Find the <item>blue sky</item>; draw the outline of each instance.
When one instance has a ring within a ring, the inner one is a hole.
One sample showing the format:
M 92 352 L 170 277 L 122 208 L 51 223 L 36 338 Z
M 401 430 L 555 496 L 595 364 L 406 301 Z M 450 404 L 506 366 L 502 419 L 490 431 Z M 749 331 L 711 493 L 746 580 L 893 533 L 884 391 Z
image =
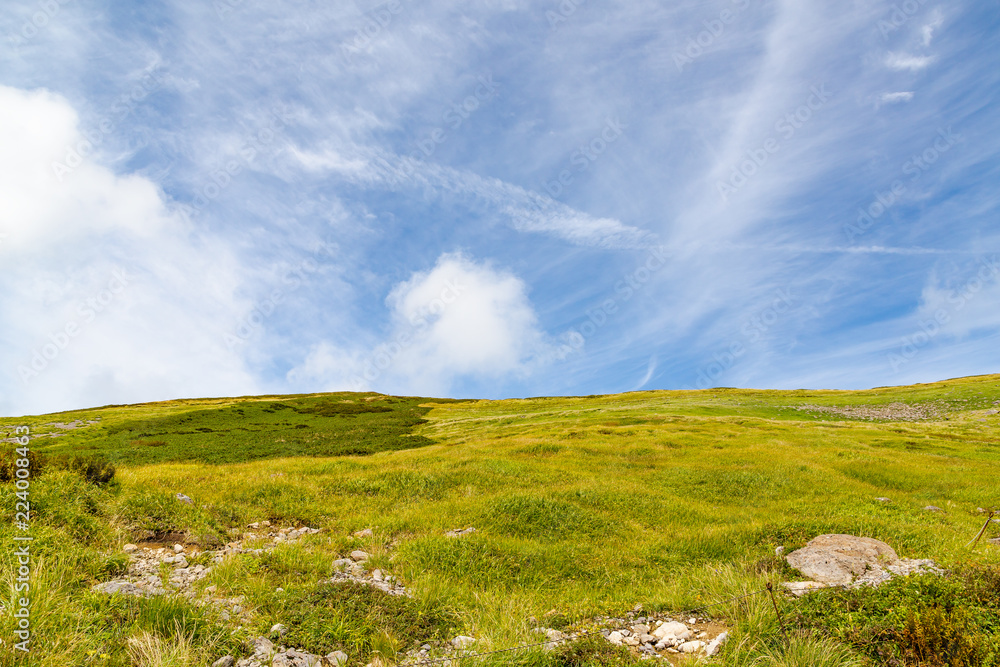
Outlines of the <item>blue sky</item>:
M 549 2 L 338 2 L 235 0 L 125 3 L 49 0 L 6 2 L 0 12 L 0 374 L 0 413 L 11 415 L 168 398 L 363 389 L 392 393 L 483 398 L 730 386 L 772 388 L 862 388 L 1000 371 L 1000 7 L 984 2 L 883 1 Z

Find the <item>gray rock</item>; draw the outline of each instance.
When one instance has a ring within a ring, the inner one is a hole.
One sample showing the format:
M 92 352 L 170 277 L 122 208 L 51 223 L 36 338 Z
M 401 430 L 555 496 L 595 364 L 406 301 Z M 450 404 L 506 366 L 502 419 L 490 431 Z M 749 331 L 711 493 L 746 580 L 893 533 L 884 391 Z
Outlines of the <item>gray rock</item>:
M 894 564 L 899 561 L 897 554 L 889 545 L 876 539 L 847 535 L 830 534 L 819 536 L 810 541 L 807 546 L 791 553 L 786 558 L 787 563 L 814 581 L 833 584 L 850 584 L 856 576 L 860 576 L 873 567 Z
M 324 658 L 327 664 L 333 667 L 342 667 L 347 664 L 348 658 L 347 654 L 339 650 L 327 654 Z
M 682 644 L 678 647 L 681 653 L 695 653 L 701 650 L 705 645 L 702 641 L 695 640 L 693 641 L 689 641 Z
M 458 636 L 451 640 L 452 645 L 456 648 L 460 650 L 465 649 L 473 645 L 476 641 L 473 637 L 465 636 Z
M 371 537 L 373 534 L 373 530 L 370 528 L 365 528 L 367 529 L 360 530 L 352 534 L 356 538 L 360 538 Z
M 932 505 L 929 505 L 923 508 L 926 511 L 941 512 L 945 511 L 940 508 Z
M 368 560 L 370 556 L 367 552 L 360 550 L 355 550 L 350 553 L 350 557 L 355 561 L 362 562 Z
M 674 621 L 662 624 L 651 633 L 657 638 L 662 639 L 668 637 L 673 637 L 686 639 L 690 637 L 690 632 L 684 624 L 679 622 Z
M 228 655 L 219 659 L 212 664 L 212 667 L 233 667 L 235 663 L 235 660 L 233 656 L 228 656 Z
M 187 504 L 193 504 L 193 500 L 189 497 L 181 493 L 177 493 L 175 497 L 178 500 Z
M 287 632 L 287 627 L 280 623 L 276 623 L 271 627 L 269 632 L 269 636 L 274 637 L 280 637 L 284 636 Z
M 728 632 L 723 632 L 711 641 L 705 649 L 705 654 L 708 656 L 712 656 L 716 654 L 724 643 L 728 640 Z

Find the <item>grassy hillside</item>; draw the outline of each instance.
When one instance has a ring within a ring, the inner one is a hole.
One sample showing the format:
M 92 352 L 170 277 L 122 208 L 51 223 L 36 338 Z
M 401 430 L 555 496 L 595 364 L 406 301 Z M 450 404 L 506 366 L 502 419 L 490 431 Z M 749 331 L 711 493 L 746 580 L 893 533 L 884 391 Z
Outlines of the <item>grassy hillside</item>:
M 952 571 L 946 588 L 925 582 L 867 593 L 821 593 L 781 602 L 795 630 L 783 638 L 767 597 L 760 595 L 705 611 L 733 633 L 717 664 L 949 664 L 905 652 L 922 642 L 955 664 L 997 664 L 1000 597 L 1000 549 L 983 541 L 974 550 L 965 548 L 986 518 L 977 509 L 999 506 L 1000 375 L 859 392 L 718 390 L 496 401 L 456 401 L 347 394 L 175 401 L 0 420 L 0 432 L 30 426 L 33 450 L 57 460 L 67 454 L 106 458 L 118 467 L 113 482 L 94 485 L 68 465 L 43 466 L 31 483 L 34 578 L 32 663 L 39 665 L 205 665 L 223 654 L 246 655 L 250 640 L 280 621 L 290 628 L 287 644 L 323 653 L 342 647 L 356 665 L 431 640 L 471 634 L 480 650 L 538 642 L 535 624 L 566 628 L 641 605 L 645 614 L 693 608 L 796 576 L 774 553 L 777 546 L 791 551 L 820 533 L 849 533 L 885 540 L 903 557 L 932 558 Z M 242 601 L 236 614 L 179 597 L 129 598 L 90 592 L 91 585 L 120 576 L 128 562 L 125 543 L 185 540 L 190 550 L 212 551 L 263 519 L 276 526 L 321 528 L 320 532 L 260 554 L 234 554 L 194 585 Z M 393 574 L 417 596 L 406 603 L 333 593 L 317 583 L 331 575 L 333 561 L 359 546 L 373 555 L 367 565 Z M 630 664 L 631 658 L 535 649 L 462 664 Z M 13 588 L 14 557 L 5 552 L 0 568 Z M 12 516 L 15 490 L 9 481 L 0 488 Z M 15 620 L 5 614 L 0 627 L 8 647 Z M 0 530 L 6 544 L 19 531 L 8 522 Z M 948 632 L 925 637 L 932 618 Z M 444 532 L 469 527 L 477 531 L 455 539 Z M 3 649 L 0 664 L 14 664 L 16 655 Z M 366 527 L 374 534 L 353 540 L 347 536 Z M 966 618 L 950 614 L 955 605 L 971 610 Z M 15 609 L 17 594 L 11 589 L 3 603 Z

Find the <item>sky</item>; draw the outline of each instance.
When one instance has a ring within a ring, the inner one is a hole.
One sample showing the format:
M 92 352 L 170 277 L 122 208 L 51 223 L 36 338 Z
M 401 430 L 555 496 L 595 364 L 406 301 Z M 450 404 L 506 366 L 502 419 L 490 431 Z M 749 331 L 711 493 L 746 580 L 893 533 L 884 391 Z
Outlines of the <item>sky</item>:
M 12 0 L 0 6 L 0 414 L 9 416 L 176 398 L 360 390 L 421 396 L 492 398 L 717 387 L 856 389 L 1000 372 L 1000 6 L 990 2 L 730 0 L 704 2 L 563 0 L 395 1 L 224 0 L 184 1 Z

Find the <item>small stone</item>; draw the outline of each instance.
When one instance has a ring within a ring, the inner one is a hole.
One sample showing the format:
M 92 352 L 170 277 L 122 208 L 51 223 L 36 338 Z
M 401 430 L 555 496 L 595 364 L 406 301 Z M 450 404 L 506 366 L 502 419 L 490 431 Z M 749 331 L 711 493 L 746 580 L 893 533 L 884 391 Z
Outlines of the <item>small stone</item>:
M 548 640 L 552 642 L 556 642 L 561 641 L 565 639 L 565 635 L 561 631 L 554 629 L 548 629 L 545 633 Z
M 219 659 L 212 664 L 212 667 L 233 667 L 235 660 L 232 656 L 227 655 Z
M 685 653 L 694 653 L 699 651 L 704 647 L 704 642 L 698 641 L 689 641 L 680 645 L 679 648 L 680 652 Z
M 892 501 L 888 497 L 884 497 L 877 497 L 873 499 L 881 503 L 888 503 Z
M 367 552 L 360 550 L 355 550 L 350 553 L 350 557 L 355 561 L 359 561 L 359 562 L 368 560 L 370 556 Z
M 780 558 L 784 553 L 785 551 L 785 547 L 783 546 L 779 546 L 775 548 L 775 555 Z
M 372 577 L 376 582 L 380 582 L 384 579 L 382 571 L 379 569 L 375 569 L 372 573 Z
M 631 626 L 630 630 L 634 633 L 642 635 L 643 634 L 649 634 L 649 626 L 644 624 L 640 624 L 636 624 Z
M 284 636 L 287 632 L 287 627 L 280 623 L 275 623 L 271 628 L 268 635 L 272 637 L 276 636 L 280 637 Z
M 357 531 L 352 535 L 356 538 L 361 538 L 370 537 L 373 535 L 373 531 L 370 527 L 362 530 Z
M 941 512 L 945 511 L 940 508 L 932 505 L 929 505 L 923 508 L 926 511 Z
M 184 547 L 180 544 L 174 544 L 173 547 L 173 551 L 176 553 L 183 553 L 184 551 Z
M 613 631 L 607 636 L 607 640 L 611 643 L 616 645 L 620 645 L 623 643 L 624 637 L 619 631 Z
M 668 637 L 686 638 L 685 635 L 690 636 L 688 628 L 682 623 L 674 621 L 661 624 L 652 634 L 656 637 L 662 639 Z
M 476 640 L 472 637 L 466 636 L 458 636 L 451 640 L 451 644 L 457 649 L 461 650 L 466 648 L 474 644 Z
M 698 619 L 691 617 L 688 621 L 688 625 L 692 625 L 696 624 L 697 620 Z
M 181 493 L 177 493 L 175 497 L 178 500 L 189 505 L 193 504 L 193 500 L 189 497 Z
M 335 667 L 341 667 L 347 664 L 348 658 L 347 654 L 340 650 L 329 653 L 324 657 L 328 665 Z
M 123 550 L 126 553 L 130 553 L 134 552 L 138 550 L 138 546 L 134 544 L 129 543 L 124 545 Z
M 706 656 L 712 656 L 716 654 L 720 648 L 728 639 L 728 632 L 723 632 L 711 641 L 705 649 Z

